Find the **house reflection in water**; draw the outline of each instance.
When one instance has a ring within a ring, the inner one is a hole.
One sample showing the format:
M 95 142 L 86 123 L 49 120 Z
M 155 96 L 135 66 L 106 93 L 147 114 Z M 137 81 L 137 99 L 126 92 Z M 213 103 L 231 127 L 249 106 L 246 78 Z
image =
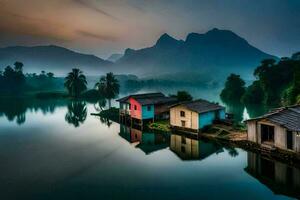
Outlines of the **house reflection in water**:
M 169 145 L 169 140 L 168 136 L 161 134 L 153 133 L 142 131 L 137 128 L 133 128 L 120 124 L 120 131 L 119 135 L 130 143 L 135 143 L 135 147 L 141 149 L 145 154 L 149 154 L 156 151 L 167 148 Z
M 170 149 L 182 159 L 185 160 L 200 160 L 206 158 L 215 153 L 217 153 L 223 151 L 222 147 L 220 145 L 213 143 L 204 141 L 199 139 L 197 136 L 193 135 L 171 134 L 171 136 Z
M 280 162 L 271 160 L 267 158 L 262 157 L 261 155 L 250 152 L 248 152 L 248 165 L 245 169 L 245 171 L 257 179 L 262 183 L 268 187 L 276 194 L 280 194 L 285 195 L 299 199 L 300 199 L 300 169 L 296 168 Z

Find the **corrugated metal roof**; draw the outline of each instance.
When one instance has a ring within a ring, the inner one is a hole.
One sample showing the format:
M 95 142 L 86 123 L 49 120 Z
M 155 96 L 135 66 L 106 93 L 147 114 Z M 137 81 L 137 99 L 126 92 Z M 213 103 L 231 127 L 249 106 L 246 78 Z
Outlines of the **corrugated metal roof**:
M 276 124 L 280 125 L 292 131 L 296 131 L 299 132 L 300 130 L 300 105 L 298 105 L 294 106 L 281 108 L 276 109 L 262 116 L 248 120 L 247 121 L 257 120 L 262 119 L 267 119 L 272 122 Z
M 177 101 L 177 98 L 171 97 L 166 97 L 164 94 L 160 93 L 143 93 L 145 94 L 140 94 L 130 95 L 117 100 L 119 102 L 126 102 L 130 99 L 128 98 L 133 98 L 137 101 L 142 105 L 159 104 L 171 102 L 173 102 Z
M 208 101 L 201 99 L 199 100 L 197 100 L 188 102 L 180 103 L 176 105 L 172 106 L 172 107 L 180 105 L 182 105 L 193 111 L 197 112 L 198 113 L 203 113 L 207 112 L 212 111 L 223 109 L 225 109 L 224 107 L 219 105 L 215 103 L 212 103 Z

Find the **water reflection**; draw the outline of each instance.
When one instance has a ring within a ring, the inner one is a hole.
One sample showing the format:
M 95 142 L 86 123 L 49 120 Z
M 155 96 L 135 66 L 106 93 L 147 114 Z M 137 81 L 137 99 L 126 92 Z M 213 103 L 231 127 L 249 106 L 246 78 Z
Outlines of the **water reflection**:
M 281 194 L 289 196 L 300 199 L 300 169 L 293 167 L 283 163 L 266 158 L 258 154 L 253 153 L 248 151 L 247 155 L 248 165 L 245 169 L 245 171 L 255 178 L 268 187 L 276 194 Z
M 178 156 L 182 159 L 185 160 L 201 160 L 208 157 L 213 154 L 215 153 L 222 152 L 222 147 L 218 144 L 202 140 L 201 140 L 196 136 L 193 135 L 179 134 L 172 133 L 171 136 L 170 149 Z
M 86 120 L 87 114 L 87 110 L 86 103 L 82 101 L 73 101 L 69 103 L 67 109 L 68 107 L 68 110 L 65 116 L 65 120 L 70 124 L 74 125 L 74 127 L 78 127 Z
M 66 105 L 66 101 L 58 100 L 42 100 L 27 98 L 0 98 L 0 116 L 3 115 L 10 121 L 14 121 L 18 124 L 21 125 L 25 123 L 26 121 L 26 114 L 28 111 L 32 111 L 36 112 L 40 110 L 43 114 L 52 113 L 54 112 L 56 107 L 60 106 L 64 106 Z
M 197 136 L 189 134 L 184 134 L 176 133 L 166 134 L 152 133 L 148 131 L 143 131 L 137 128 L 132 128 L 125 125 L 120 124 L 120 131 L 119 135 L 130 143 L 134 144 L 135 147 L 141 149 L 145 154 L 149 154 L 156 151 L 169 147 L 170 150 L 183 160 L 200 160 L 206 158 L 215 153 L 223 152 L 223 146 L 219 145 L 219 144 L 203 140 L 200 140 Z M 237 151 L 233 148 L 228 147 L 228 151 L 230 155 L 234 154 L 236 156 L 238 155 Z
M 101 123 L 107 125 L 105 126 L 110 127 L 113 123 L 114 122 L 109 119 L 110 118 L 99 117 Z
M 120 131 L 119 135 L 130 143 L 133 143 L 135 146 L 137 148 L 144 152 L 147 155 L 153 152 L 163 149 L 167 148 L 169 145 L 169 137 L 167 134 L 163 134 L 153 133 L 145 131 L 140 130 L 137 128 L 132 128 L 128 127 L 125 125 L 120 124 Z

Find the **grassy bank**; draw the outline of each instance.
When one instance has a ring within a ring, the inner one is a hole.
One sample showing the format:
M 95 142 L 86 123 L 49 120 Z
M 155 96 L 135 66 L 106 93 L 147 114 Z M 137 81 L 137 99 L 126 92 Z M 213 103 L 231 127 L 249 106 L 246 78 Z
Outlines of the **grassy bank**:
M 148 129 L 151 130 L 162 132 L 169 132 L 171 131 L 170 127 L 169 122 L 168 120 L 160 120 L 162 121 L 158 121 L 153 123 L 149 123 L 147 126 Z

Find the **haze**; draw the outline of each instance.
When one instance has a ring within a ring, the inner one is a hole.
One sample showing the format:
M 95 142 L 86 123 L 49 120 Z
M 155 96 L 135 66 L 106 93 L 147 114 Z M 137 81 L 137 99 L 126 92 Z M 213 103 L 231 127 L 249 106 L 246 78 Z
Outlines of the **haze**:
M 121 53 L 127 48 L 141 48 L 152 45 L 160 35 L 166 32 L 178 39 L 184 39 L 189 32 L 197 32 L 202 33 L 213 28 L 228 29 L 233 31 L 246 39 L 251 44 L 268 53 L 278 56 L 289 56 L 300 49 L 300 1 L 294 0 L 261 0 L 257 1 L 247 0 L 229 0 L 225 1 L 211 0 L 167 0 L 161 1 L 155 0 L 39 0 L 0 0 L 0 28 L 1 32 L 0 47 L 19 45 L 45 45 L 50 44 L 59 45 L 79 51 L 94 54 L 104 58 L 113 53 Z

